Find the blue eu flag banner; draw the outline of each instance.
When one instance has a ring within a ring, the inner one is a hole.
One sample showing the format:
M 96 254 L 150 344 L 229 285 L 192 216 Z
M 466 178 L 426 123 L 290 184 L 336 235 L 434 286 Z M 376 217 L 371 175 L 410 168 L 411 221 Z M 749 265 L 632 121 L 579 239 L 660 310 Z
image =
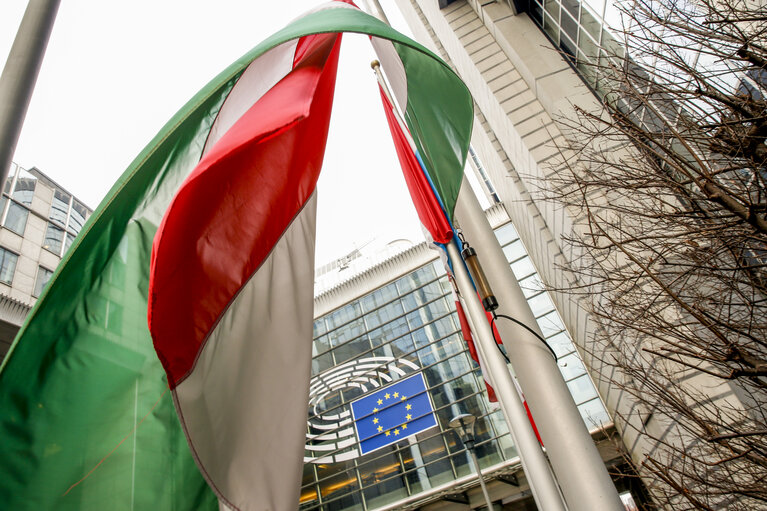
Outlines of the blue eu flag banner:
M 430 400 L 422 373 L 417 373 L 355 401 L 351 405 L 356 430 L 360 443 L 361 454 L 365 454 L 437 425 L 433 407 Z

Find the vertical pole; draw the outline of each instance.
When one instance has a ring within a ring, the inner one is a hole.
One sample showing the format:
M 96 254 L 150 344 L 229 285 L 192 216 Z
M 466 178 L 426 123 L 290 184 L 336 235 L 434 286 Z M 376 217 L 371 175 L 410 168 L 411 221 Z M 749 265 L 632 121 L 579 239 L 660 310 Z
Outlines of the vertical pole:
M 0 187 L 5 182 L 26 113 L 59 6 L 60 0 L 30 0 L 11 49 L 0 79 Z
M 380 0 L 366 0 L 368 3 L 368 7 L 372 4 L 377 13 L 374 14 L 382 21 L 388 25 L 391 25 L 379 1 Z
M 534 335 L 510 321 L 501 318 L 495 322 L 547 451 L 548 456 L 568 507 L 572 511 L 623 510 L 620 498 L 566 385 L 552 354 Z M 499 306 L 497 313 L 512 317 L 528 326 L 542 336 L 540 329 L 514 276 L 499 244 L 465 177 L 454 214 L 468 240 L 477 251 L 485 272 L 492 284 Z
M 478 459 L 476 455 L 475 448 L 473 445 L 471 448 L 467 448 L 470 454 L 476 470 L 480 484 L 486 503 L 488 511 L 493 511 L 493 505 L 491 500 L 483 477 L 481 471 Z
M 456 284 L 466 305 L 466 310 L 476 334 L 475 344 L 481 355 L 482 360 L 486 363 L 486 369 L 495 388 L 497 397 L 520 457 L 521 463 L 537 505 L 539 509 L 549 511 L 561 511 L 565 509 L 560 494 L 540 445 L 529 421 L 523 404 L 504 360 L 495 346 L 495 340 L 484 310 L 475 291 L 454 239 L 447 246 L 448 255 L 452 263 Z

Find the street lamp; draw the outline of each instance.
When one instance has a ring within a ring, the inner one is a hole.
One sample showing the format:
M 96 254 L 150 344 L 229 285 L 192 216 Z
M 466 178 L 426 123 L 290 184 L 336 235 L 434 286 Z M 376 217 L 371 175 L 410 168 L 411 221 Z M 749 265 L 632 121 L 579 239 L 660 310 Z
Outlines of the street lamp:
M 451 419 L 448 424 L 451 429 L 455 430 L 457 434 L 469 453 L 473 461 L 484 497 L 489 511 L 493 511 L 493 505 L 488 493 L 485 483 L 480 470 L 478 459 L 475 452 L 475 446 L 474 429 L 476 421 L 476 417 L 471 414 L 460 414 Z

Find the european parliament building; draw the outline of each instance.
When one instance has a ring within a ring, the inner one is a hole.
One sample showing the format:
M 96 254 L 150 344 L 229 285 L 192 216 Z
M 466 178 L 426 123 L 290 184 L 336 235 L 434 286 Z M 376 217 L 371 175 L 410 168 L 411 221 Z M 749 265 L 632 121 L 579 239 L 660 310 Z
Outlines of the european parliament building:
M 594 335 L 598 327 L 588 311 L 567 293 L 542 293 L 540 283 L 562 289 L 576 278 L 568 270 L 578 257 L 564 241 L 583 226 L 582 214 L 538 198 L 539 185 L 555 174 L 568 139 L 559 120 L 573 115 L 577 106 L 589 112 L 599 108 L 600 77 L 589 73 L 590 65 L 621 51 L 606 25 L 616 12 L 611 0 L 394 0 L 416 38 L 439 55 L 463 78 L 475 101 L 471 161 L 489 201 L 495 204 L 487 214 L 548 342 L 557 352 L 559 367 L 611 473 L 630 474 L 637 466 L 641 477 L 643 460 L 668 444 L 688 445 L 689 440 L 677 431 L 675 420 L 647 410 L 619 383 L 628 377 L 601 355 L 615 349 Z M 484 505 L 467 453 L 446 424 L 451 417 L 463 412 L 479 416 L 479 461 L 496 509 L 535 509 L 501 414 L 489 404 L 481 377 L 461 339 L 448 285 L 435 252 L 418 245 L 360 271 L 354 271 L 354 253 L 325 271 L 349 276 L 337 285 L 319 289 L 316 304 L 314 378 L 312 383 L 301 503 L 302 509 L 469 509 Z M 376 385 L 387 385 L 422 371 L 435 412 L 437 426 L 364 454 L 360 451 L 352 403 Z M 686 376 L 686 384 L 706 389 L 712 403 L 742 403 L 733 388 L 700 372 Z M 657 490 L 642 487 L 637 478 L 616 476 L 614 481 L 628 510 Z
M 501 411 L 489 400 L 479 367 L 473 362 L 461 332 L 451 287 L 437 251 L 422 243 L 417 245 L 401 240 L 368 257 L 357 251 L 317 270 L 312 376 L 301 503 L 301 510 L 468 509 L 484 504 L 475 471 L 465 448 L 446 423 L 457 414 L 470 413 L 477 417 L 477 456 L 497 509 L 536 509 Z M 556 353 L 560 370 L 606 464 L 620 472 L 630 471 L 610 438 L 613 423 L 548 293 L 542 289 L 541 279 L 503 205 L 497 202 L 486 213 L 548 343 Z M 379 406 L 389 399 L 405 401 L 409 396 L 396 394 L 397 382 L 422 376 L 434 419 L 424 427 L 392 428 L 388 443 L 366 448 L 357 404 L 382 387 Z M 631 502 L 631 480 L 615 478 L 626 502 Z

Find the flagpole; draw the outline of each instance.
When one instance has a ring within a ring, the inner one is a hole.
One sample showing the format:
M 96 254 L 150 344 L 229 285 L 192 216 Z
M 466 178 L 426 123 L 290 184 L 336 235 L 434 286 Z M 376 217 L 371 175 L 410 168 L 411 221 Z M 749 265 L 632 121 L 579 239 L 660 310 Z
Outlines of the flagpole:
M 486 370 L 493 386 L 500 406 L 519 454 L 523 469 L 539 509 L 550 511 L 566 511 L 560 493 L 541 447 L 529 421 L 526 411 L 504 360 L 495 346 L 495 341 L 491 328 L 458 249 L 454 238 L 447 245 L 448 256 L 451 261 L 456 282 L 460 295 L 465 304 L 471 326 L 475 330 L 477 337 L 475 345 L 482 360 L 487 362 Z M 371 65 L 384 93 L 393 107 L 393 112 L 409 143 L 411 150 L 416 151 L 415 143 L 397 108 L 385 81 L 378 61 L 373 61 Z
M 617 510 L 623 507 L 611 478 L 576 406 L 551 352 L 543 342 L 524 328 L 500 317 L 495 323 L 500 333 L 523 393 L 542 438 L 551 464 L 568 506 L 573 511 Z M 454 212 L 458 223 L 477 251 L 485 272 L 492 281 L 499 307 L 496 312 L 520 321 L 542 338 L 542 333 L 485 215 L 474 193 L 460 193 Z M 464 176 L 462 190 L 471 191 L 469 183 Z
M 60 0 L 30 0 L 20 25 L 0 78 L 0 183 L 5 183 L 23 123 L 59 6 Z
M 455 240 L 451 240 L 447 246 L 448 255 L 452 263 L 456 282 L 466 307 L 470 322 L 477 335 L 475 345 L 482 361 L 486 363 L 486 368 L 511 435 L 520 457 L 521 463 L 537 505 L 539 509 L 549 511 L 566 510 L 544 454 L 527 416 L 526 411 L 504 360 L 495 346 L 495 340 L 489 323 L 463 262 Z

